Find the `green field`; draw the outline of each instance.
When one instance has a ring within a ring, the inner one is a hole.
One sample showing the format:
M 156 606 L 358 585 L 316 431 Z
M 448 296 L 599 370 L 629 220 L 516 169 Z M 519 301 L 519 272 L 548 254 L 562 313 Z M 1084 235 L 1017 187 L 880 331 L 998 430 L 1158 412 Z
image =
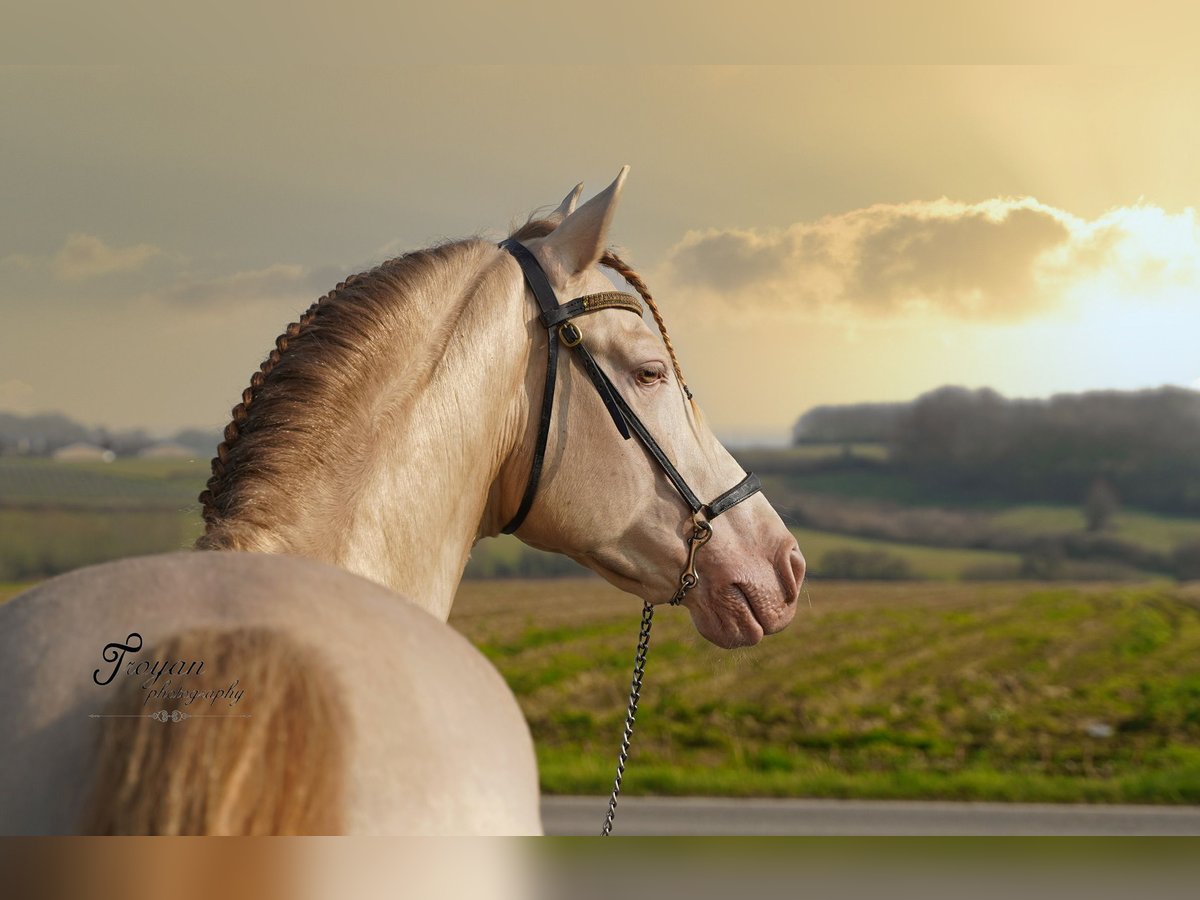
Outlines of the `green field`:
M 856 442 L 847 444 L 833 443 L 813 443 L 766 449 L 755 449 L 751 448 L 738 452 L 752 462 L 758 458 L 769 459 L 773 467 L 781 464 L 808 463 L 842 459 L 847 457 L 882 462 L 888 458 L 888 450 L 885 444 L 877 443 Z
M 59 463 L 46 459 L 0 459 L 0 580 L 43 577 L 115 557 L 174 550 L 190 546 L 202 530 L 196 498 L 208 475 L 208 464 L 200 461 L 121 460 L 111 463 Z M 896 521 L 897 510 L 916 510 L 930 522 L 942 513 L 907 480 L 895 473 L 867 469 L 764 477 L 768 493 L 784 506 L 797 501 L 818 514 L 816 527 L 794 528 L 815 577 L 820 579 L 827 553 L 850 550 L 902 563 L 907 577 L 936 580 L 1014 577 L 1021 571 L 1022 558 L 1017 552 L 944 546 L 947 535 L 889 534 L 886 539 L 859 533 L 861 528 Z M 1083 512 L 1073 507 L 1033 505 L 993 506 L 946 510 L 966 523 L 977 539 L 1003 546 L 1006 536 L 1032 538 L 1084 533 Z M 536 552 L 507 536 L 482 542 L 474 549 L 465 574 L 469 578 L 553 577 L 582 574 L 582 570 L 565 558 Z M 1200 541 L 1200 520 L 1122 510 L 1115 515 L 1104 536 L 1166 555 L 1181 543 Z M 1129 566 L 1070 563 L 1064 577 L 1137 578 L 1158 577 Z M 769 452 L 785 461 L 830 456 L 836 448 L 817 446 Z M 820 520 L 841 511 L 852 513 L 850 527 Z M 843 569 L 830 568 L 830 577 L 863 577 Z M 882 449 L 868 444 L 854 449 L 868 455 Z M 949 539 L 965 534 L 951 529 Z
M 49 460 L 0 458 L 0 581 L 43 577 L 116 557 L 174 550 L 190 546 L 203 529 L 196 499 L 208 475 L 208 463 L 195 461 L 121 459 L 111 463 L 62 463 Z M 1021 557 L 1013 552 L 940 546 L 934 541 L 860 536 L 840 528 L 808 527 L 794 529 L 815 578 L 821 578 L 826 553 L 845 550 L 878 554 L 905 563 L 910 577 L 938 580 L 986 577 L 1013 577 L 1020 571 Z M 918 509 L 933 517 L 938 511 L 914 502 L 914 485 L 893 473 L 869 470 L 820 472 L 764 478 L 769 495 L 784 503 L 796 497 L 819 497 L 834 510 L 854 508 L 860 522 L 885 522 L 895 517 L 897 509 Z M 1026 505 L 955 510 L 981 534 L 995 538 L 1010 534 L 1031 537 L 1083 532 L 1082 511 L 1068 506 Z M 467 568 L 467 578 L 552 577 L 583 573 L 567 559 L 531 550 L 510 536 L 482 541 L 473 552 Z M 1104 535 L 1165 554 L 1180 543 L 1200 540 L 1200 520 L 1122 510 L 1114 518 Z M 801 447 L 771 453 L 804 457 L 833 451 L 827 447 Z M 1082 566 L 1072 566 L 1066 577 L 1084 577 Z M 803 494 L 788 495 L 789 485 L 803 487 Z M 1098 577 L 1118 577 L 1111 566 Z M 1132 568 L 1125 577 L 1148 577 Z
M 821 550 L 846 547 L 883 552 L 908 560 L 917 573 L 925 577 L 990 577 L 1003 572 L 1010 578 L 1023 568 L 1012 564 L 1014 552 L 1022 563 L 1025 554 L 1050 551 L 1054 545 L 1073 547 L 1074 558 L 1064 560 L 1060 577 L 1114 579 L 1152 578 L 1181 571 L 1177 559 L 1200 557 L 1200 519 L 1118 507 L 1098 531 L 1089 531 L 1082 505 L 966 501 L 962 497 L 938 496 L 901 473 L 881 468 L 833 468 L 764 476 L 764 489 L 791 522 L 804 525 L 810 535 L 809 559 L 819 562 Z M 992 559 L 957 565 L 951 557 L 925 556 L 919 548 L 996 553 Z
M 980 550 L 935 547 L 863 538 L 801 528 L 791 529 L 808 561 L 811 576 L 821 578 L 820 565 L 825 555 L 835 550 L 880 551 L 906 561 L 917 578 L 928 580 L 946 580 L 961 579 L 982 567 L 1009 567 L 1015 574 L 1021 561 L 1017 554 Z
M 702 642 L 683 611 L 662 608 L 657 620 L 626 788 L 630 793 L 922 798 L 1022 801 L 1200 803 L 1200 590 L 1147 586 L 1134 589 L 906 583 L 902 584 L 817 584 L 808 589 L 792 627 L 751 650 L 727 653 Z M 604 793 L 610 786 L 637 629 L 638 603 L 596 580 L 464 583 L 451 621 L 482 647 L 516 691 L 535 736 L 545 791 Z
M 478 543 L 472 550 L 464 575 L 467 579 L 492 578 L 570 577 L 588 574 L 587 570 L 565 556 L 538 551 L 525 545 L 514 535 L 501 534 Z
M 120 459 L 113 462 L 61 462 L 37 458 L 0 458 L 0 582 L 51 576 L 82 566 L 128 556 L 190 548 L 203 529 L 197 498 L 211 472 L 207 461 Z M 584 570 L 564 557 L 534 551 L 509 535 L 483 541 L 473 552 L 467 568 L 468 578 L 582 575 Z
M 202 530 L 197 497 L 208 475 L 208 464 L 190 461 L 123 459 L 108 463 L 65 463 L 42 459 L 0 459 L 0 582 L 44 577 L 121 557 L 189 548 Z
M 1200 519 L 1168 516 L 1131 510 L 1123 510 L 1116 513 L 1104 530 L 1104 534 L 1153 550 L 1168 551 L 1185 542 L 1200 541 Z M 1081 508 L 1054 506 L 1025 505 L 1010 508 L 990 515 L 990 522 L 997 528 L 1033 534 L 1051 534 L 1074 531 L 1079 532 L 1085 528 L 1085 521 Z
M 821 470 L 785 475 L 767 475 L 762 478 L 765 493 L 784 496 L 794 492 L 835 495 L 841 497 L 875 500 L 908 505 L 936 505 L 938 500 L 910 479 L 891 471 L 870 469 L 869 470 Z
M 1042 504 L 962 504 L 929 496 L 898 473 L 835 459 L 833 448 L 801 447 L 762 458 L 786 474 L 764 475 L 768 496 L 807 525 L 793 530 L 809 562 L 810 575 L 794 625 L 749 651 L 724 652 L 701 640 L 684 610 L 660 609 L 626 790 L 636 793 L 1180 803 L 1200 803 L 1200 583 L 1174 584 L 1154 572 L 1194 577 L 1163 563 L 1200 538 L 1200 520 L 1120 509 L 1106 526 L 1097 555 L 1067 558 L 1056 572 L 1030 569 L 1038 550 L 1089 537 L 1080 508 Z M 512 685 L 530 722 L 547 792 L 606 792 L 611 783 L 641 604 L 593 577 L 547 578 L 582 571 L 563 558 L 534 552 L 512 537 L 484 540 L 474 549 L 451 621 L 481 647 Z M 189 547 L 202 529 L 196 497 L 208 476 L 207 462 L 122 459 L 110 464 L 0 458 L 0 602 L 36 580 L 93 562 Z M 1023 572 L 1051 578 L 1140 578 L 1136 585 L 984 581 Z M 878 561 L 898 563 L 879 577 L 908 579 L 889 583 L 834 581 L 832 575 L 876 577 Z
M 817 583 L 806 586 L 794 623 L 754 648 L 725 652 L 699 638 L 684 610 L 659 607 L 625 791 L 631 793 L 1079 802 L 1200 803 L 1200 584 L 1118 587 L 955 582 Z M 461 586 L 450 622 L 490 657 L 516 693 L 535 738 L 543 789 L 549 793 L 606 793 L 611 783 L 637 633 L 640 603 L 597 579 L 467 581 Z M 0 583 L 0 602 L 29 585 Z
M 137 459 L 120 459 L 110 463 L 94 462 L 65 462 L 36 458 L 0 458 L 0 499 L 5 507 L 43 506 L 60 508 L 141 509 L 183 509 L 196 507 L 198 495 L 210 471 L 208 461 Z

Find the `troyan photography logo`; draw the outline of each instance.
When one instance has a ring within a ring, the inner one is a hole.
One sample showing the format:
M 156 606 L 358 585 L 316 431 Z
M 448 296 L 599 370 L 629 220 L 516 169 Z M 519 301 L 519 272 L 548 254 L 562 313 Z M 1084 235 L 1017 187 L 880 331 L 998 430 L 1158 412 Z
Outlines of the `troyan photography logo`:
M 139 653 L 145 647 L 141 633 L 131 632 L 123 642 L 109 642 L 103 649 L 101 656 L 105 665 L 94 670 L 92 678 L 95 684 L 102 687 L 115 684 L 120 688 L 129 683 L 123 679 L 138 679 L 138 688 L 144 695 L 141 704 L 143 708 L 169 703 L 173 708 L 158 708 L 142 713 L 92 713 L 88 718 L 150 718 L 160 722 L 178 722 L 192 718 L 250 718 L 249 714 L 214 711 L 219 702 L 223 709 L 232 709 L 243 699 L 245 692 L 236 676 L 223 687 L 208 687 L 195 684 L 206 673 L 204 659 L 126 659 Z

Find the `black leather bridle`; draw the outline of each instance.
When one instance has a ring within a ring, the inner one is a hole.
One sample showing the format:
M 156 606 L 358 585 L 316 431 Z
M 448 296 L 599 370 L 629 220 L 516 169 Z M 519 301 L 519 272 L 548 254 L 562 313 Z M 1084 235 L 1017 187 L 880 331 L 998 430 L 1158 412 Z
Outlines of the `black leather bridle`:
M 565 304 L 560 303 L 543 269 L 531 251 L 518 241 L 509 238 L 498 245 L 516 259 L 540 309 L 540 320 L 548 333 L 548 361 L 537 436 L 530 475 L 518 510 L 501 531 L 512 534 L 520 527 L 533 504 L 542 472 L 554 401 L 559 347 L 560 343 L 575 352 L 620 433 L 627 440 L 635 434 L 657 463 L 691 512 L 693 529 L 688 541 L 688 561 L 671 604 L 677 606 L 698 582 L 695 560 L 697 550 L 713 535 L 710 521 L 761 490 L 759 479 L 751 472 L 736 485 L 707 504 L 701 502 L 672 462 L 596 361 L 584 342 L 582 333 L 573 320 L 584 315 L 606 309 L 623 309 L 641 316 L 643 312 L 641 300 L 629 294 L 612 291 L 578 297 Z

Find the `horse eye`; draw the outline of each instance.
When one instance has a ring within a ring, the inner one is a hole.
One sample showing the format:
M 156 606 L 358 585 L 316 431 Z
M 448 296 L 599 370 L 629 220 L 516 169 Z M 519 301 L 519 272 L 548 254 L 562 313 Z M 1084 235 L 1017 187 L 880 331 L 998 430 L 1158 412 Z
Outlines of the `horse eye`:
M 642 367 L 637 374 L 637 380 L 642 384 L 648 386 L 653 385 L 662 379 L 662 374 L 658 369 L 647 367 Z

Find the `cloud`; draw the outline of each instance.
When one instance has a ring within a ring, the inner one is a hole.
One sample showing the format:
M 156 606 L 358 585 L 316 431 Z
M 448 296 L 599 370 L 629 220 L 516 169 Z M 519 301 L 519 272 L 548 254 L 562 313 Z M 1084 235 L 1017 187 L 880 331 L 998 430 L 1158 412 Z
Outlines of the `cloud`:
M 323 266 L 313 268 L 297 264 L 278 263 L 259 269 L 236 272 L 229 275 L 181 281 L 161 292 L 159 296 L 164 300 L 196 307 L 274 300 L 303 301 L 315 300 L 345 277 L 345 273 L 337 267 Z
M 368 259 L 349 267 L 326 264 L 313 266 L 291 263 L 274 263 L 261 268 L 207 277 L 183 276 L 174 284 L 153 294 L 157 299 L 197 307 L 218 307 L 234 303 L 268 302 L 279 301 L 309 303 L 326 294 L 351 273 L 365 272 L 403 251 L 405 247 L 396 241 L 381 248 Z
M 1200 233 L 1192 209 L 1173 215 L 1149 206 L 1118 208 L 1090 221 L 1028 198 L 999 198 L 971 204 L 946 200 L 879 204 L 776 230 L 731 229 L 690 232 L 668 252 L 667 276 L 676 287 L 722 298 L 736 308 L 748 311 L 780 311 L 824 315 L 848 312 L 876 316 L 893 316 L 924 312 L 953 318 L 1014 321 L 1028 318 L 1071 298 L 1101 291 L 1133 298 L 1160 294 L 1166 290 L 1200 286 Z
M 1091 221 L 1074 219 L 1071 241 L 1043 259 L 1046 275 L 1068 293 L 1095 299 L 1134 301 L 1166 301 L 1183 299 L 1194 304 L 1200 293 L 1200 226 L 1191 207 L 1174 215 L 1155 206 L 1118 207 Z
M 139 270 L 151 259 L 162 251 L 153 245 L 144 243 L 123 247 L 113 247 L 97 236 L 79 233 L 69 235 L 64 245 L 54 257 L 55 272 L 61 278 L 68 281 L 78 281 L 119 272 L 130 272 Z

